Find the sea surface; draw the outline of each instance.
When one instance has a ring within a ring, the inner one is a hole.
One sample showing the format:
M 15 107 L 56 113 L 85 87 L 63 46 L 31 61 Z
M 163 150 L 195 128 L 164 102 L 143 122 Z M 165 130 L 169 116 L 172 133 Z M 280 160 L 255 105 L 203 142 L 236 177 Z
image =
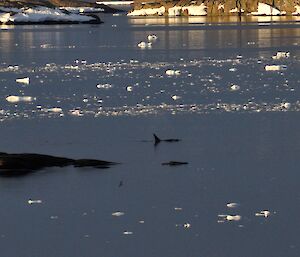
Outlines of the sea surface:
M 20 177 L 0 177 L 0 256 L 8 257 L 299 257 L 300 253 L 300 169 L 300 75 L 300 19 L 262 17 L 242 20 L 235 18 L 129 18 L 125 16 L 102 15 L 104 23 L 100 25 L 32 26 L 0 26 L 0 151 L 11 153 L 36 153 L 75 158 L 92 158 L 121 163 L 108 169 L 80 168 L 50 168 Z M 179 142 L 154 144 L 153 132 L 163 139 L 177 138 Z M 175 166 L 161 165 L 170 161 L 189 162 L 185 165 Z M 148 35 L 156 35 L 157 39 L 148 44 Z M 137 45 L 145 41 L 145 49 Z

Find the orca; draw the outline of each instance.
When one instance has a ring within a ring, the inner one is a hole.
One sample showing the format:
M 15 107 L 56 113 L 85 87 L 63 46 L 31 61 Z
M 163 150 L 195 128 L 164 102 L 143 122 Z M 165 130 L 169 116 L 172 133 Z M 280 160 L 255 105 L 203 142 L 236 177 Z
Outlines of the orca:
M 0 176 L 12 176 L 25 175 L 32 172 L 44 169 L 50 167 L 64 167 L 68 166 L 81 167 L 90 167 L 102 169 L 108 168 L 113 165 L 118 163 L 113 162 L 100 160 L 90 159 L 73 159 L 42 154 L 28 153 L 9 154 L 9 153 L 0 152 Z
M 153 134 L 155 140 L 154 144 L 155 142 L 155 145 L 159 144 L 161 142 L 166 142 L 170 143 L 182 141 L 179 139 L 172 139 L 174 138 L 168 139 L 161 139 L 155 134 Z
M 170 161 L 168 162 L 162 163 L 162 165 L 176 166 L 183 165 L 187 165 L 188 163 L 189 162 L 174 161 Z

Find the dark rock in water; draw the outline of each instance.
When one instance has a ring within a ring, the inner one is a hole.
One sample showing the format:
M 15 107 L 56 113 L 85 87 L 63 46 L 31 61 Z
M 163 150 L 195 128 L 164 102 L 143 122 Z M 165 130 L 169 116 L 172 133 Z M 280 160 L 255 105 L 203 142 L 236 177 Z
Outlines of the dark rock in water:
M 187 162 L 173 161 L 168 162 L 162 163 L 162 165 L 175 166 L 183 165 L 187 165 L 189 163 Z
M 63 167 L 72 165 L 75 167 L 83 167 L 104 168 L 108 168 L 112 165 L 117 164 L 117 163 L 107 161 L 90 159 L 82 159 L 76 160 L 68 158 L 39 154 L 34 154 L 26 153 L 16 154 L 0 153 L 0 176 L 12 176 L 25 175 L 32 172 L 50 167 Z
M 176 139 L 172 138 L 168 139 L 161 139 L 155 134 L 153 134 L 155 141 L 155 145 L 156 145 L 161 142 L 168 142 L 170 143 L 182 141 L 180 139 Z

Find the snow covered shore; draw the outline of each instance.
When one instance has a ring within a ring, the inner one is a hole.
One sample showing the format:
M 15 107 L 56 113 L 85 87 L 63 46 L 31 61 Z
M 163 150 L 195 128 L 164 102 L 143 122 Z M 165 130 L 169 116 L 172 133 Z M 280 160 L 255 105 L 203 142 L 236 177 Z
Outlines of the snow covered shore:
M 15 8 L 6 8 L 0 7 L 0 24 L 12 25 L 35 24 L 80 24 L 78 23 L 87 24 L 98 24 L 103 22 L 95 15 L 85 15 L 72 13 L 67 11 L 58 9 L 44 7 L 40 7 L 30 8 L 23 8 L 19 9 Z

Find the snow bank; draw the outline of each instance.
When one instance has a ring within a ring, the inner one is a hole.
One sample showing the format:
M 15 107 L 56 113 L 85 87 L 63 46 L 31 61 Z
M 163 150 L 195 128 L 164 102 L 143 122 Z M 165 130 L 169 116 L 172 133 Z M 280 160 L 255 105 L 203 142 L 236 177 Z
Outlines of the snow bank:
M 91 22 L 97 20 L 93 17 L 76 14 L 72 14 L 64 13 L 62 10 L 43 7 L 36 7 L 38 8 L 21 9 L 16 13 L 0 13 L 0 22 L 5 24 L 6 23 L 32 23 L 55 22 L 79 22 L 77 23 L 86 22 Z
M 207 15 L 207 10 L 206 12 L 207 7 L 203 3 L 200 5 L 196 5 L 186 6 L 182 8 L 183 11 L 187 10 L 188 14 L 188 15 L 195 16 L 203 16 Z
M 267 4 L 263 3 L 258 3 L 258 10 L 257 12 L 253 12 L 250 14 L 255 15 L 266 15 L 271 16 L 282 15 L 286 13 L 284 12 L 282 12 L 276 8 L 273 7 Z
M 160 16 L 164 15 L 165 11 L 165 7 L 161 6 L 163 7 L 157 8 L 151 8 L 136 10 L 134 10 L 126 15 L 130 16 L 137 16 L 160 15 Z
M 106 11 L 102 8 L 83 7 L 62 7 L 59 9 L 64 10 L 66 10 L 72 13 L 78 14 L 81 13 L 93 13 L 102 12 Z
M 293 15 L 300 15 L 300 6 L 298 5 L 296 6 L 295 7 L 296 11 L 291 14 Z
M 201 5 L 197 5 L 183 6 L 184 7 L 179 6 L 175 6 L 171 8 L 168 9 L 168 16 L 179 16 L 183 14 L 185 11 L 190 16 L 203 16 L 207 15 L 206 7 L 205 4 L 202 3 Z

